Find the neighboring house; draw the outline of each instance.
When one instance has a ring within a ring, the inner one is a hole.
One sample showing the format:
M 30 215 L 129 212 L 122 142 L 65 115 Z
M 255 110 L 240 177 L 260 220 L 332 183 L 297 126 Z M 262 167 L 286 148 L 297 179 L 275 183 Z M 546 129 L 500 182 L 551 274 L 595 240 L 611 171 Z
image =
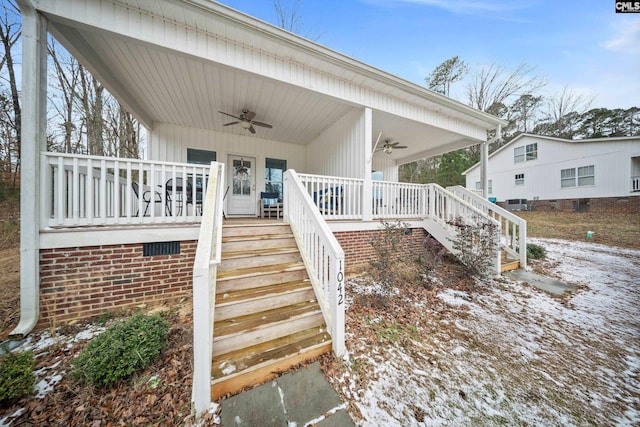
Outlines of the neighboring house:
M 488 165 L 488 197 L 512 209 L 556 210 L 563 211 L 607 211 L 640 212 L 640 137 L 618 137 L 576 140 L 527 134 L 521 134 L 489 156 Z M 465 171 L 467 189 L 476 191 L 481 189 L 480 174 L 480 163 Z
M 500 225 L 482 199 L 457 188 L 459 198 L 438 186 L 397 183 L 399 164 L 486 142 L 487 131 L 499 129 L 505 122 L 310 41 L 209 0 L 17 0 L 23 16 L 22 43 L 21 320 L 13 335 L 25 335 L 34 328 L 94 316 L 105 311 L 194 296 L 194 400 L 197 411 L 208 409 L 208 399 L 264 379 L 276 372 L 332 348 L 338 355 L 344 352 L 344 270 L 367 261 L 374 249 L 368 243 L 379 231 L 381 219 L 402 219 L 415 231 L 406 237 L 408 247 L 419 247 L 428 232 L 450 249 L 456 232 L 449 220 L 459 216 Z M 69 50 L 148 130 L 148 152 L 145 160 L 46 152 L 47 31 Z M 525 224 L 505 216 L 501 247 L 524 265 Z M 272 224 L 256 224 L 262 192 L 279 205 Z M 492 255 L 495 267 L 500 271 L 500 257 Z

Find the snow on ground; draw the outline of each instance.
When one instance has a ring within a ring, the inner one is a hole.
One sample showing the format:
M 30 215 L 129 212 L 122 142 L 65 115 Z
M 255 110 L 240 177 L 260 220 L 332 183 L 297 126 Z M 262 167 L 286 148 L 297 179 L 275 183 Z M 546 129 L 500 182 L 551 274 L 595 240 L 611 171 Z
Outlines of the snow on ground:
M 369 366 L 368 380 L 362 388 L 353 368 L 340 379 L 343 394 L 354 402 L 363 418 L 357 422 L 363 426 L 400 425 L 407 426 L 474 425 L 599 425 L 640 426 L 640 251 L 616 248 L 595 244 L 544 239 L 532 239 L 547 249 L 546 268 L 563 281 L 578 285 L 578 290 L 568 297 L 555 298 L 526 284 L 513 282 L 503 278 L 478 284 L 478 291 L 469 293 L 447 290 L 439 294 L 440 300 L 448 306 L 436 332 L 410 344 L 368 348 L 356 342 L 345 362 L 350 367 Z

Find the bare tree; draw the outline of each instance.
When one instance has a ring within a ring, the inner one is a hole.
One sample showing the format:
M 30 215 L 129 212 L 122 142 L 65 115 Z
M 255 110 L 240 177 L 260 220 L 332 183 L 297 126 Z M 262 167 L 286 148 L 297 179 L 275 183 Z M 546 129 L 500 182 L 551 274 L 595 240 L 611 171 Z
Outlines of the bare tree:
M 22 35 L 18 8 L 13 0 L 3 3 L 0 15 L 0 41 L 4 50 L 0 65 L 2 77 L 9 85 L 8 97 L 4 99 L 2 105 L 5 109 L 9 106 L 12 112 L 4 114 L 3 122 L 6 126 L 2 133 L 2 139 L 3 151 L 7 154 L 5 158 L 9 163 L 7 172 L 12 172 L 12 186 L 15 187 L 19 171 L 21 124 L 21 111 L 20 98 L 15 73 L 14 55 L 12 50 Z M 5 78 L 4 69 L 7 73 Z
M 63 143 L 61 148 L 63 152 L 70 153 L 78 152 L 81 146 L 81 137 L 74 137 L 74 133 L 78 129 L 75 112 L 79 90 L 80 76 L 80 66 L 75 58 L 68 54 L 63 50 L 60 54 L 58 43 L 53 40 L 49 44 L 49 55 L 54 66 L 55 75 L 57 82 L 55 94 L 51 95 L 55 98 L 61 97 L 61 102 L 51 102 L 51 104 L 63 122 L 59 125 L 63 128 Z
M 546 119 L 547 123 L 547 129 L 542 129 L 543 132 L 548 135 L 572 139 L 577 133 L 581 118 L 584 113 L 588 111 L 594 98 L 578 94 L 574 92 L 566 86 L 561 91 L 550 97 L 547 103 Z
M 300 10 L 301 6 L 301 0 L 289 0 L 284 2 L 281 0 L 273 0 L 273 4 L 276 14 L 276 24 L 281 28 L 286 30 L 303 36 L 311 40 L 316 41 L 320 38 L 320 35 L 310 32 L 302 33 L 304 26 Z
M 480 110 L 499 115 L 501 111 L 509 102 L 511 98 L 520 96 L 524 94 L 531 94 L 535 93 L 540 89 L 545 86 L 546 82 L 539 76 L 532 75 L 534 68 L 524 63 L 519 65 L 513 70 L 509 72 L 505 71 L 504 66 L 493 64 L 482 68 L 472 74 L 471 79 L 465 87 L 469 105 Z
M 86 130 L 87 148 L 88 154 L 101 156 L 105 154 L 105 150 L 103 137 L 104 127 L 104 121 L 103 117 L 104 109 L 104 88 L 84 67 L 80 67 L 80 92 L 78 98 L 83 118 L 83 124 Z

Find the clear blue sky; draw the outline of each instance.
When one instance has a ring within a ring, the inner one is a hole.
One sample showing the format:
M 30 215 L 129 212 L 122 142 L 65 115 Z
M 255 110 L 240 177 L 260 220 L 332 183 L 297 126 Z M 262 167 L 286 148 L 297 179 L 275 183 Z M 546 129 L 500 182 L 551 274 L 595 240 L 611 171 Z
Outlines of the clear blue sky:
M 616 14 L 614 0 L 563 1 L 559 0 L 301 0 L 302 35 L 319 36 L 318 43 L 418 84 L 424 84 L 424 77 L 443 61 L 457 55 L 472 67 L 496 63 L 511 69 L 523 62 L 536 67 L 535 72 L 549 81 L 544 94 L 552 94 L 567 86 L 576 93 L 595 97 L 591 107 L 626 108 L 640 105 L 640 14 Z M 276 23 L 276 15 L 272 0 L 222 0 L 221 3 L 270 23 Z M 296 0 L 281 0 L 283 5 L 292 4 Z

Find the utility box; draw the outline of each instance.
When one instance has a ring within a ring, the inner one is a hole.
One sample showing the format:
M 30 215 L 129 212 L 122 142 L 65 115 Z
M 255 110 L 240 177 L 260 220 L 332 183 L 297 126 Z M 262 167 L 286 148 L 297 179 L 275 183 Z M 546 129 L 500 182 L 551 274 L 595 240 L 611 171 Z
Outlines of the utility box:
M 528 210 L 528 203 L 527 199 L 510 199 L 505 201 L 505 208 L 508 210 L 513 211 Z

